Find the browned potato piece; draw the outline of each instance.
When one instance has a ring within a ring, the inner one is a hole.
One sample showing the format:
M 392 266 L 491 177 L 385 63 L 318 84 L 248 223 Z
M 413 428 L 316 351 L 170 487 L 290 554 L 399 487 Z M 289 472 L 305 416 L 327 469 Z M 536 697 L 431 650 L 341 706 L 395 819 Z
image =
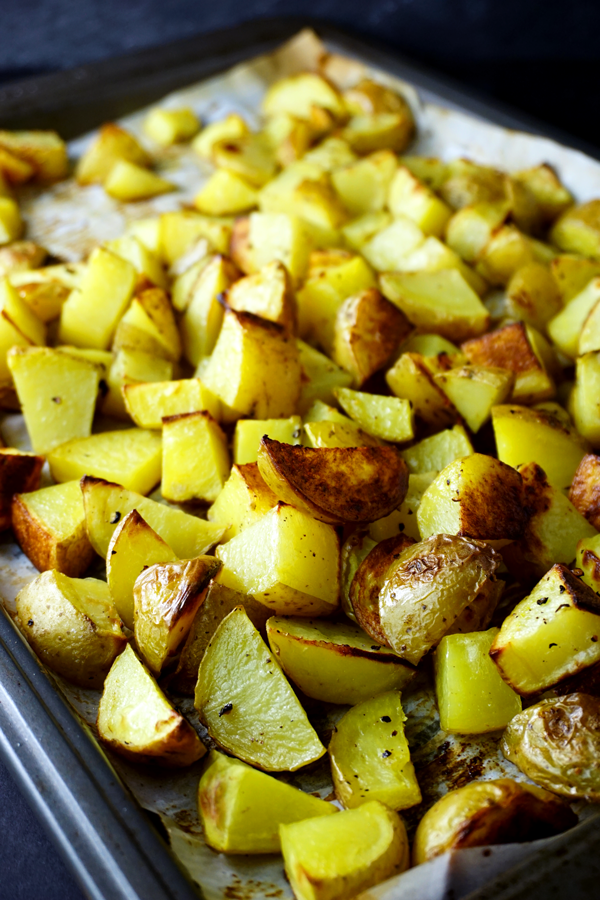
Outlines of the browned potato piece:
M 473 603 L 481 592 L 491 591 L 497 596 L 497 586 L 494 577 L 501 560 L 499 554 L 482 542 L 453 535 L 442 534 L 413 545 L 392 559 L 383 578 L 377 601 L 379 620 L 376 640 L 390 647 L 401 657 L 414 665 L 418 664 L 424 655 L 437 645 L 467 607 Z M 355 606 L 355 611 L 362 627 L 369 633 L 370 621 L 361 621 L 360 606 Z M 368 574 L 368 566 L 363 562 L 363 575 Z
M 242 606 L 255 627 L 264 635 L 266 622 L 272 614 L 272 610 L 249 595 L 244 594 L 212 580 L 196 614 L 187 638 L 180 655 L 178 666 L 169 685 L 171 690 L 187 695 L 193 695 L 198 677 L 198 669 L 207 646 L 220 623 L 234 608 Z
M 137 657 L 130 645 L 115 661 L 107 677 L 98 711 L 97 727 L 100 739 L 120 755 L 135 763 L 151 763 L 171 767 L 182 767 L 189 766 L 205 754 L 206 750 L 192 726 L 171 704 L 147 669 Z
M 133 588 L 134 606 L 134 631 L 137 647 L 151 671 L 158 675 L 167 661 L 177 650 L 187 635 L 211 579 L 221 569 L 221 562 L 213 557 L 201 556 L 193 559 L 154 564 L 141 573 L 136 580 Z
M 41 471 L 45 461 L 44 457 L 31 453 L 10 449 L 0 449 L 0 530 L 4 530 L 10 527 L 12 522 L 11 508 L 13 495 L 17 493 L 24 493 L 36 490 L 39 486 Z
M 369 79 L 363 79 L 355 86 L 345 91 L 343 97 L 346 107 L 352 115 L 372 115 L 382 113 L 396 113 L 403 112 L 409 115 L 410 109 L 403 97 L 385 86 Z
M 348 599 L 354 617 L 366 633 L 383 645 L 388 645 L 387 638 L 381 626 L 378 599 L 390 566 L 397 557 L 416 542 L 407 535 L 400 534 L 377 543 L 373 548 L 373 542 L 367 537 L 358 548 L 359 552 L 357 559 L 358 565 L 349 586 Z M 347 543 L 346 562 L 348 563 L 349 548 Z M 363 545 L 367 552 L 363 557 Z
M 278 498 L 329 524 L 360 523 L 372 522 L 388 514 L 402 503 L 408 488 L 408 467 L 394 447 L 323 448 L 315 449 L 281 443 L 264 436 L 261 441 L 258 459 L 259 470 L 265 481 Z
M 19 241 L 15 241 L 6 246 L 0 247 L 0 278 L 4 277 L 10 273 L 30 271 L 37 268 L 42 265 L 47 254 L 46 250 L 32 241 L 24 240 Z
M 551 398 L 555 393 L 555 385 L 543 362 L 533 348 L 527 328 L 523 323 L 519 322 L 504 327 L 463 343 L 461 349 L 470 364 L 477 365 L 499 367 L 515 373 L 515 384 L 512 395 L 513 400 L 524 403 L 537 402 Z
M 227 292 L 227 305 L 235 311 L 252 313 L 282 326 L 290 333 L 296 333 L 296 304 L 290 277 L 284 264 L 276 260 L 263 267 L 260 271 L 234 282 Z
M 584 456 L 575 473 L 569 492 L 569 499 L 575 507 L 591 524 L 595 529 L 600 530 L 600 455 L 591 453 Z
M 337 314 L 334 329 L 332 358 L 342 368 L 353 376 L 355 385 L 360 387 L 376 372 L 388 365 L 396 350 L 412 331 L 412 327 L 403 313 L 391 303 L 377 289 L 371 288 L 344 301 Z
M 600 800 L 600 769 L 598 765 L 600 754 L 600 700 L 585 693 L 574 693 L 557 699 L 547 699 L 524 710 L 513 718 L 504 733 L 501 746 L 504 756 L 518 766 L 526 776 L 547 789 L 572 799 L 584 799 L 597 804 Z
M 447 851 L 494 844 L 501 844 L 539 839 L 561 832 L 577 823 L 577 817 L 566 803 L 541 788 L 507 779 L 475 782 L 449 792 L 434 804 L 420 821 L 413 844 L 413 864 L 418 865 Z
M 29 131 L 0 131 L 0 147 L 32 166 L 38 179 L 44 181 L 52 181 L 61 179 L 66 177 L 68 173 L 68 160 L 66 144 L 55 131 L 45 130 Z

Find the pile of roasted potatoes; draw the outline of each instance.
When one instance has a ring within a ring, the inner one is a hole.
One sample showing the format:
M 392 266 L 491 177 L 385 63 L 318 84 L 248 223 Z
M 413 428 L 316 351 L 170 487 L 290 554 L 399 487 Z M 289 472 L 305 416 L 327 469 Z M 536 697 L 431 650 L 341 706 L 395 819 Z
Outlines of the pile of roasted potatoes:
M 19 184 L 67 178 L 70 167 L 64 142 L 49 132 L 0 132 L 0 400 L 5 410 L 22 410 L 33 451 L 0 450 L 1 520 L 41 574 L 17 596 L 17 624 L 42 663 L 75 685 L 102 690 L 96 731 L 102 743 L 135 762 L 188 767 L 209 751 L 198 789 L 198 808 L 208 846 L 228 854 L 281 853 L 296 898 L 347 898 L 450 849 L 550 836 L 578 821 L 568 801 L 600 799 L 600 454 L 600 227 L 600 199 L 577 205 L 556 172 L 546 164 L 508 174 L 467 159 L 443 161 L 408 154 L 416 123 L 402 96 L 370 79 L 343 90 L 316 71 L 276 81 L 265 93 L 260 132 L 235 113 L 203 127 L 191 109 L 155 108 L 147 115 L 142 139 L 107 123 L 75 166 L 82 192 L 102 189 L 122 204 L 174 189 L 156 164 L 160 149 L 183 141 L 214 168 L 190 208 L 139 219 L 79 263 L 60 262 L 27 238 L 19 209 Z M 420 820 L 411 849 L 400 813 L 422 802 L 405 730 L 402 690 L 418 672 L 430 672 L 442 730 L 464 736 L 503 731 L 501 749 L 528 780 L 476 781 L 443 796 Z M 328 753 L 336 803 L 303 792 L 276 777 L 312 764 Z M 346 706 L 327 747 L 311 721 L 319 702 Z M 173 700 L 194 695 L 204 741 Z M 106 580 L 83 577 L 97 556 L 106 561 Z M 38 487 L 45 461 L 55 484 Z

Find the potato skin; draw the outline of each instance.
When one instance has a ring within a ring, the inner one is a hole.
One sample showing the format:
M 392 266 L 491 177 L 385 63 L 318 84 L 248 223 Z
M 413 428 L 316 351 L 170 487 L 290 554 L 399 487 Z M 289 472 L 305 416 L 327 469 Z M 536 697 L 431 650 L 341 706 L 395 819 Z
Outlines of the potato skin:
M 71 577 L 80 577 L 89 567 L 96 554 L 84 529 L 73 541 L 63 542 L 57 539 L 50 529 L 45 529 L 42 524 L 29 510 L 17 493 L 12 500 L 12 522 L 15 536 L 23 551 L 40 572 L 55 569 Z
M 0 451 L 0 530 L 11 528 L 12 518 L 11 511 L 13 494 L 20 492 L 24 493 L 36 490 L 39 486 L 41 471 L 45 461 L 43 456 L 11 450 Z
M 357 622 L 367 634 L 384 646 L 391 646 L 381 626 L 378 599 L 389 569 L 405 550 L 416 542 L 406 534 L 400 534 L 379 542 L 361 562 L 351 582 L 348 595 L 349 602 Z
M 504 756 L 520 768 L 523 773 L 544 788 L 572 799 L 584 799 L 596 803 L 600 801 L 600 769 L 598 762 L 600 755 L 600 699 L 584 693 L 573 693 L 556 699 L 543 700 L 518 714 L 512 719 L 503 735 L 501 748 Z
M 575 507 L 590 523 L 595 529 L 600 530 L 600 455 L 590 452 L 583 457 L 574 475 L 569 492 L 569 499 Z
M 576 824 L 577 817 L 565 802 L 539 787 L 519 783 L 510 779 L 475 782 L 446 794 L 431 807 L 419 823 L 413 846 L 413 864 L 417 865 L 448 851 L 480 846 L 533 840 L 556 834 Z

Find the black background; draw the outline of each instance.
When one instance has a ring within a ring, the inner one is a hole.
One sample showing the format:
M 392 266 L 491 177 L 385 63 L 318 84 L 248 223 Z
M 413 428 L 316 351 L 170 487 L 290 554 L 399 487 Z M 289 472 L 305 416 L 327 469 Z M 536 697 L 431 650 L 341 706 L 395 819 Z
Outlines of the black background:
M 357 34 L 383 41 L 403 54 L 463 82 L 480 93 L 502 101 L 600 147 L 600 0 L 372 0 L 295 0 L 218 0 L 210 3 L 193 0 L 0 0 L 0 83 L 63 69 L 240 23 L 255 17 L 318 16 Z M 0 900 L 79 900 L 83 897 L 0 762 Z

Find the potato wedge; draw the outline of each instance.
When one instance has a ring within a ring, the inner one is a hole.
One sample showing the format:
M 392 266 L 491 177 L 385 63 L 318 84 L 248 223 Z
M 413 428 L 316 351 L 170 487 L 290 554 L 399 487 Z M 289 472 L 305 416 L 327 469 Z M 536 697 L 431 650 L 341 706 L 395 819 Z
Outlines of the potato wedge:
M 280 851 L 279 825 L 332 814 L 338 811 L 335 806 L 255 769 L 238 760 L 212 750 L 198 788 L 198 808 L 207 844 L 215 850 L 229 854 L 245 854 L 276 853 Z
M 279 827 L 286 874 L 298 900 L 348 900 L 384 880 L 405 871 L 409 863 L 408 841 L 404 824 L 398 815 L 376 799 L 356 809 L 343 811 L 332 817 L 321 817 Z
M 345 388 L 340 388 L 335 391 L 336 398 L 342 407 L 363 430 L 377 438 L 394 442 L 406 442 L 414 438 L 414 426 L 412 408 L 409 400 L 355 391 Z
M 107 677 L 98 711 L 97 727 L 100 740 L 120 755 L 135 763 L 150 763 L 170 767 L 186 767 L 199 759 L 206 753 L 206 749 L 190 724 L 179 712 L 175 710 L 146 668 L 136 656 L 129 644 L 113 665 Z
M 12 526 L 15 537 L 24 552 L 40 572 L 54 569 L 72 578 L 78 578 L 85 572 L 94 558 L 95 553 L 87 535 L 82 493 L 77 480 L 28 492 L 14 494 L 12 502 Z
M 413 848 L 413 864 L 418 865 L 447 851 L 480 846 L 535 840 L 558 833 L 576 824 L 577 818 L 567 804 L 541 788 L 532 785 L 518 783 L 511 779 L 499 779 L 494 781 L 479 781 L 450 791 L 429 809 L 418 825 Z
M 118 522 L 135 508 L 149 525 L 173 550 L 179 558 L 190 558 L 204 554 L 219 541 L 224 531 L 222 526 L 214 525 L 196 517 L 149 499 L 120 485 L 86 475 L 81 482 L 86 518 L 86 528 L 93 547 L 100 556 L 106 559 L 111 539 Z
M 0 448 L 0 531 L 11 527 L 12 521 L 12 501 L 15 494 L 22 492 L 36 491 L 39 486 L 42 468 L 45 461 L 44 457 L 28 452 L 11 449 Z
M 355 808 L 377 799 L 393 810 L 406 809 L 421 802 L 421 792 L 416 778 L 404 729 L 406 716 L 402 708 L 400 692 L 396 690 L 390 690 L 358 704 L 348 711 L 337 724 L 329 746 L 333 781 L 336 795 L 345 808 Z
M 339 540 L 333 526 L 312 519 L 308 514 L 291 506 L 279 503 L 254 524 L 247 527 L 228 542 L 217 547 L 216 555 L 225 565 L 219 576 L 219 581 L 231 588 L 251 595 L 278 615 L 326 616 L 337 608 L 339 591 Z
M 165 291 L 160 287 L 154 287 L 143 291 L 136 296 L 117 326 L 113 342 L 113 350 L 126 349 L 137 350 L 177 362 L 181 355 L 181 340 L 170 301 Z
M 597 763 L 600 734 L 600 700 L 585 693 L 574 693 L 563 697 L 543 700 L 520 713 L 512 719 L 503 735 L 501 747 L 505 757 L 518 766 L 524 774 L 542 787 L 570 799 L 585 799 L 597 804 L 600 795 L 600 788 Z
M 372 639 L 351 623 L 335 623 L 324 620 L 273 617 L 267 621 L 267 635 L 272 652 L 287 676 L 308 696 L 325 702 L 354 705 L 383 692 L 404 687 L 413 676 L 414 670 L 383 647 L 373 644 Z
M 221 563 L 213 557 L 202 556 L 194 559 L 158 563 L 146 567 L 136 579 L 133 590 L 134 610 L 134 631 L 137 648 L 151 671 L 158 676 L 164 666 L 177 651 L 190 630 L 195 615 L 203 601 L 208 584 L 221 568 Z
M 397 451 L 391 447 L 364 447 L 341 449 L 313 449 L 293 446 L 262 438 L 258 459 L 259 469 L 266 483 L 281 500 L 293 504 L 321 521 L 336 524 L 370 522 L 382 517 L 400 505 L 408 489 L 408 469 Z
M 456 425 L 452 428 L 441 431 L 414 444 L 410 447 L 401 451 L 402 457 L 406 462 L 410 472 L 416 474 L 437 473 L 456 460 L 472 455 L 474 450 L 466 431 L 462 425 Z
M 459 413 L 434 378 L 434 374 L 428 366 L 428 359 L 419 353 L 403 352 L 393 367 L 386 374 L 386 381 L 393 394 L 400 398 L 410 400 L 416 416 L 424 422 L 431 430 L 436 431 L 449 427 L 460 421 Z
M 266 622 L 271 615 L 272 611 L 249 595 L 243 594 L 213 580 L 210 584 L 192 623 L 190 630 L 180 655 L 178 665 L 174 674 L 169 680 L 169 689 L 183 694 L 193 696 L 198 678 L 198 669 L 210 640 L 223 619 L 236 607 L 243 607 L 253 625 L 264 635 Z
M 165 563 L 177 560 L 177 556 L 168 545 L 148 524 L 135 508 L 121 518 L 115 528 L 110 541 L 106 558 L 106 569 L 107 581 L 113 602 L 121 618 L 128 628 L 134 630 L 134 585 L 138 576 L 155 563 Z
M 590 523 L 595 529 L 600 531 L 600 456 L 589 452 L 581 460 L 573 477 L 569 491 L 569 499 L 575 507 Z
M 94 579 L 73 579 L 56 571 L 48 571 L 41 574 L 20 591 L 16 599 L 17 614 L 21 630 L 42 662 L 70 682 L 86 688 L 100 688 L 114 660 L 127 644 L 121 621 L 112 603 L 107 583 Z
M 161 479 L 162 446 L 161 437 L 154 432 L 137 429 L 129 429 L 119 431 L 98 433 L 86 438 L 70 440 L 51 451 L 47 456 L 53 476 L 59 482 L 70 481 L 88 475 L 108 480 L 115 480 L 127 489 L 145 494 L 150 492 Z
M 505 620 L 490 649 L 490 654 L 505 681 L 522 696 L 531 697 L 600 661 L 600 600 L 594 591 L 562 564 L 556 564 L 550 570 Z
M 326 751 L 309 722 L 305 713 L 276 662 L 243 608 L 235 608 L 221 623 L 212 638 L 200 665 L 195 696 L 195 705 L 212 738 L 224 749 L 241 759 L 266 771 L 294 771 L 323 756 Z
M 480 734 L 501 730 L 521 711 L 522 705 L 519 695 L 504 681 L 489 655 L 489 650 L 500 629 L 494 628 L 481 632 L 448 634 L 441 639 L 434 656 L 436 698 L 440 716 L 440 726 L 442 730 L 461 734 Z

